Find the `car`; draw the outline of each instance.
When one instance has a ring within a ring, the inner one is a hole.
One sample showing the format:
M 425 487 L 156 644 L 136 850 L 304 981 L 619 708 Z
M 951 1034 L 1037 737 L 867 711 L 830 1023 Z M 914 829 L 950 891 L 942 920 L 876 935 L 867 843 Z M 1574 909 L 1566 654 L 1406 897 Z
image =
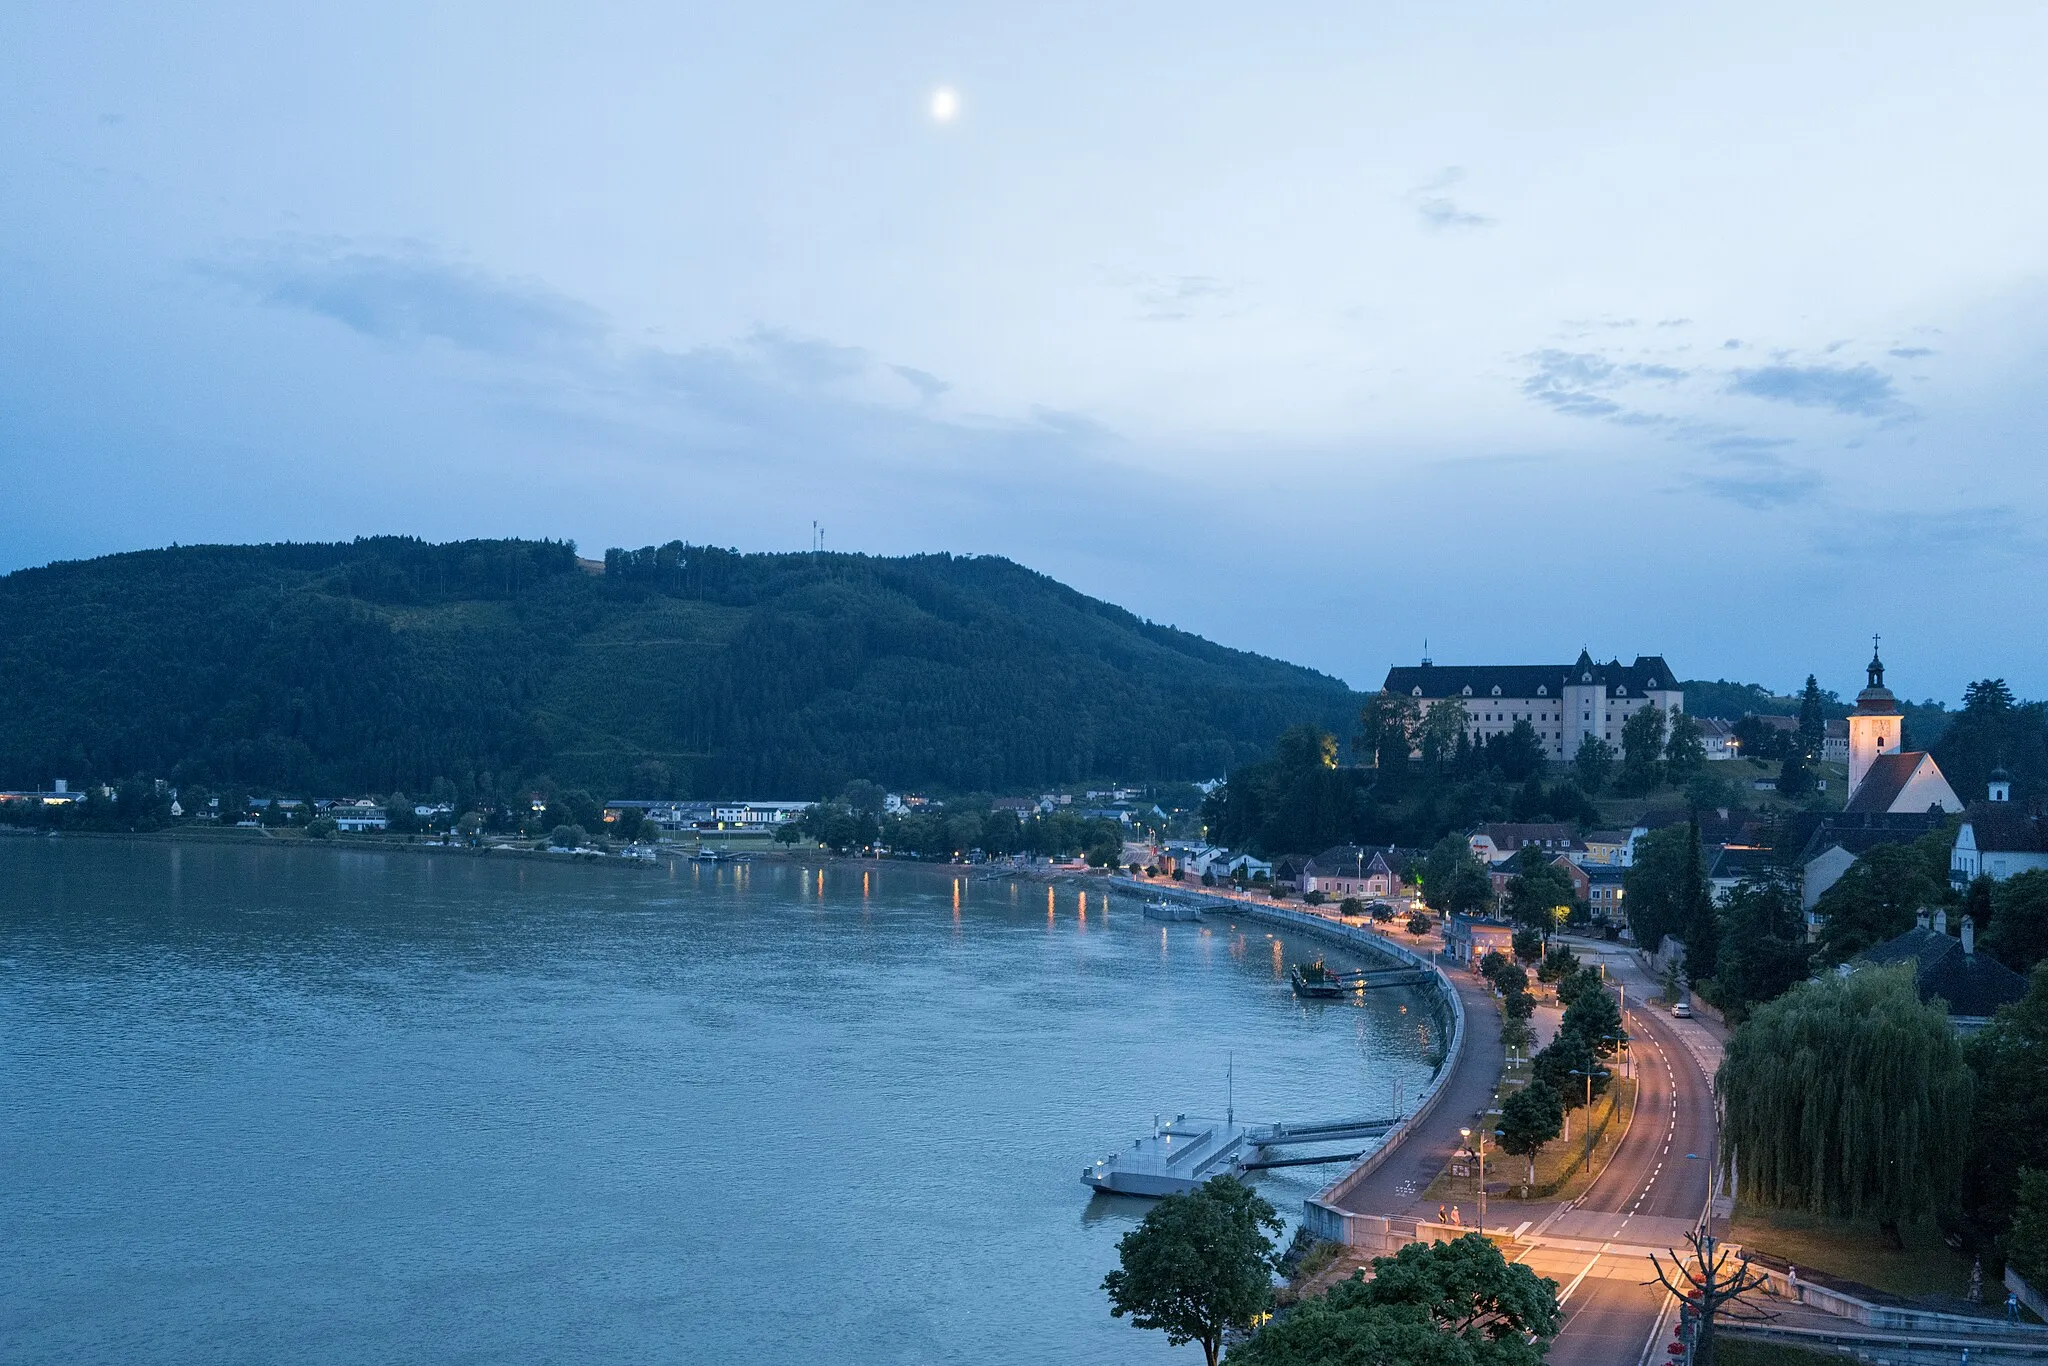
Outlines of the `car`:
M 1675 1018 L 1688 1019 L 1692 1017 L 1692 1009 L 1689 1001 L 1681 1000 L 1674 1003 L 1671 1007 L 1671 1013 Z

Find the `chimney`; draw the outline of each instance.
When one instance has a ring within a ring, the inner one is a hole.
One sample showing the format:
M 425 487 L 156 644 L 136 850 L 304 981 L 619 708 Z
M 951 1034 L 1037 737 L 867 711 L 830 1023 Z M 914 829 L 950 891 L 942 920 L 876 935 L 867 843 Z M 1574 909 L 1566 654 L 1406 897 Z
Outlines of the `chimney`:
M 1935 932 L 1943 935 L 1947 935 L 1947 918 L 1945 909 L 1936 912 L 1933 918 L 1933 923 L 1932 927 Z
M 1974 957 L 1975 926 L 1974 917 L 1966 914 L 1961 919 L 1961 939 L 1963 952 L 1966 957 Z
M 1930 916 L 1928 910 L 1923 907 L 1916 914 L 1916 927 L 1923 930 L 1930 928 Z
M 64 794 L 67 792 L 68 784 L 66 779 L 59 778 L 54 780 L 54 791 L 58 794 Z

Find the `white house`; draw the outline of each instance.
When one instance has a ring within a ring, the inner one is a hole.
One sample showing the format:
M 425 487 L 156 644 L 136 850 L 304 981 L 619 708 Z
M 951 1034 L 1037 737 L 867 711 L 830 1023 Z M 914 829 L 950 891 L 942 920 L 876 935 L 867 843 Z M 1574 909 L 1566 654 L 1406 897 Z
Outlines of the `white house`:
M 1618 749 L 1626 719 L 1644 706 L 1656 706 L 1673 713 L 1683 710 L 1683 694 L 1673 672 L 1660 656 L 1638 656 L 1633 664 L 1596 663 L 1585 650 L 1571 665 L 1481 666 L 1437 666 L 1426 658 L 1420 666 L 1391 668 L 1382 691 L 1410 696 L 1424 717 L 1435 705 L 1455 699 L 1466 709 L 1465 733 L 1476 744 L 1512 730 L 1518 721 L 1528 721 L 1552 761 L 1570 760 L 1586 736 L 1598 736 Z
M 2048 829 L 2044 829 L 2043 819 L 2010 802 L 2010 776 L 2002 768 L 1993 771 L 1987 801 L 1971 803 L 1958 830 L 1951 858 L 1951 882 L 1962 888 L 1980 874 L 2001 881 L 2021 872 L 2048 869 Z
M 1708 761 L 1726 761 L 1741 758 L 1731 725 L 1723 719 L 1712 717 L 1695 717 L 1700 730 L 1705 756 Z
M 1548 853 L 1562 854 L 1575 863 L 1582 862 L 1586 855 L 1586 846 L 1576 837 L 1572 825 L 1560 823 L 1487 823 L 1477 827 L 1467 839 L 1474 856 L 1491 865 L 1497 865 L 1511 858 L 1525 847 L 1534 846 Z

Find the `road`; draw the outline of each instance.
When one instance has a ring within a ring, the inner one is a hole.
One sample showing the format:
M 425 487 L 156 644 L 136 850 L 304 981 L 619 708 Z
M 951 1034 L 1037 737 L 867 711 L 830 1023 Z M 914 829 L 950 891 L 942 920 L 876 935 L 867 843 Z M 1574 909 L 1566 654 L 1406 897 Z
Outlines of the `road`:
M 1544 1242 L 1521 1259 L 1568 1290 L 1566 1322 L 1547 1358 L 1555 1366 L 1625 1366 L 1660 1353 L 1650 1350 L 1670 1301 L 1661 1287 L 1643 1285 L 1655 1275 L 1643 1248 L 1684 1247 L 1683 1232 L 1697 1220 L 1710 1194 L 1716 1132 L 1710 1068 L 1718 1068 L 1723 1040 L 1716 1029 L 1703 1020 L 1678 1021 L 1657 1008 L 1632 1004 L 1626 1015 L 1639 1087 L 1636 1110 L 1627 1136 L 1588 1193 L 1539 1229 Z M 1603 953 L 1590 945 L 1581 956 L 1606 962 L 1609 976 L 1625 987 L 1630 1002 L 1646 1002 L 1654 987 L 1629 954 Z M 1600 1251 L 1611 1243 L 1630 1249 Z

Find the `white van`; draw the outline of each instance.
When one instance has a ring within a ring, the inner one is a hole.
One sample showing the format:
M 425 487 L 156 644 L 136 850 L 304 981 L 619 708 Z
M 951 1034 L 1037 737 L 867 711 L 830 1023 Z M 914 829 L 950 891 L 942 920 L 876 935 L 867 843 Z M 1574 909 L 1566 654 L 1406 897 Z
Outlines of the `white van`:
M 1692 1011 L 1689 1001 L 1681 1000 L 1671 1005 L 1671 1013 L 1675 1018 L 1688 1019 L 1692 1017 Z

